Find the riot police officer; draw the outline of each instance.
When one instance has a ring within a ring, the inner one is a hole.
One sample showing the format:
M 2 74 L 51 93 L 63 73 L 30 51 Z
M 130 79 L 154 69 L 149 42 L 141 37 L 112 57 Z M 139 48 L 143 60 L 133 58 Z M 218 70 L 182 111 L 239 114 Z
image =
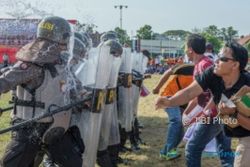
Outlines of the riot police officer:
M 75 32 L 74 34 L 74 38 L 73 55 L 71 55 L 68 61 L 68 65 L 67 68 L 69 73 L 70 71 L 71 79 L 70 81 L 69 79 L 71 89 L 70 94 L 70 101 L 75 102 L 73 101 L 81 100 L 83 95 L 86 91 L 82 88 L 80 81 L 78 81 L 74 74 L 79 65 L 83 63 L 86 61 L 87 55 L 87 48 L 85 44 L 80 40 L 82 37 L 81 33 Z M 72 132 L 73 130 L 74 134 L 72 135 L 76 136 L 77 144 L 75 147 L 76 151 L 78 149 L 83 150 L 80 152 L 83 152 L 85 147 L 81 136 L 80 135 L 79 127 L 78 125 L 79 121 L 78 117 L 80 116 L 81 109 L 79 106 L 75 106 L 77 107 L 72 108 L 71 122 L 68 130 Z M 46 167 L 58 167 L 58 165 L 54 162 L 52 158 L 47 155 L 47 156 L 44 157 L 43 162 L 43 166 Z M 43 157 L 43 154 L 40 156 Z
M 110 46 L 110 52 L 115 58 L 113 59 L 112 72 L 110 79 L 109 77 L 108 92 L 106 98 L 107 99 L 106 102 L 104 109 L 102 121 L 102 126 L 98 148 L 97 157 L 97 162 L 99 166 L 104 167 L 113 167 L 117 166 L 118 153 L 118 149 L 120 138 L 119 131 L 119 127 L 116 108 L 117 102 L 116 96 L 118 76 L 119 70 L 121 63 L 121 56 L 123 51 L 122 47 L 118 41 L 116 33 L 112 31 L 108 31 L 101 36 L 101 42 L 105 43 L 105 44 Z
M 64 18 L 53 16 L 51 17 L 46 17 L 39 23 L 37 31 L 37 39 L 21 48 L 16 56 L 17 62 L 11 69 L 0 76 L 0 93 L 6 92 L 11 89 L 16 87 L 16 97 L 14 100 L 14 108 L 12 116 L 12 123 L 13 125 L 38 116 L 46 112 L 54 106 L 62 106 L 66 104 L 65 97 L 65 84 L 67 81 L 67 74 L 66 69 L 68 54 L 62 53 L 69 49 L 69 44 L 71 33 L 71 28 L 68 22 Z M 12 131 L 11 141 L 7 147 L 4 155 L 1 161 L 1 166 L 6 167 L 28 167 L 33 166 L 34 160 L 38 152 L 43 148 L 50 155 L 55 162 L 65 167 L 71 167 L 69 166 L 79 167 L 82 165 L 81 150 L 74 150 L 76 144 L 73 139 L 71 131 L 66 132 L 70 119 L 70 111 L 56 115 L 60 117 L 47 117 L 18 130 Z M 57 121 L 58 125 L 54 125 Z

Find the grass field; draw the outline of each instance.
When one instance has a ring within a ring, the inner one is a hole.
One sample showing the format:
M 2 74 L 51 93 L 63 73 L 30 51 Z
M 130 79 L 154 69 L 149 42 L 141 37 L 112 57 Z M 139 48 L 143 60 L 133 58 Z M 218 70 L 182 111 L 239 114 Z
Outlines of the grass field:
M 151 166 L 160 167 L 185 167 L 184 143 L 182 143 L 179 149 L 182 153 L 181 157 L 173 161 L 169 161 L 163 160 L 159 158 L 159 151 L 162 147 L 164 145 L 166 133 L 167 125 L 168 122 L 166 113 L 162 110 L 156 111 L 154 109 L 154 103 L 157 96 L 151 94 L 144 98 L 140 98 L 138 111 L 139 115 L 139 120 L 143 123 L 144 127 L 141 136 L 146 143 L 146 145 L 141 147 L 141 151 L 134 153 L 129 152 L 125 154 L 122 154 L 122 157 L 128 160 L 129 164 L 127 165 L 119 165 L 122 167 L 153 167 Z M 217 157 L 213 157 L 209 158 L 202 158 L 202 167 L 217 167 L 221 166 L 219 161 Z M 151 79 L 147 79 L 144 83 L 149 90 L 152 91 L 153 87 L 157 82 L 160 78 L 160 75 L 153 75 Z
M 142 129 L 142 133 L 141 135 L 142 139 L 146 142 L 146 145 L 142 145 L 140 151 L 136 152 L 128 152 L 120 155 L 125 159 L 127 163 L 119 165 L 119 167 L 180 167 L 185 167 L 184 152 L 184 145 L 180 149 L 182 155 L 180 158 L 172 161 L 161 160 L 159 157 L 159 151 L 163 145 L 165 140 L 167 124 L 167 116 L 163 110 L 155 111 L 154 108 L 154 103 L 156 96 L 151 94 L 148 96 L 140 99 L 139 106 L 139 118 L 140 122 L 144 125 L 144 129 Z M 202 167 L 214 167 L 221 166 L 217 157 L 211 158 L 202 158 Z M 0 135 L 0 158 L 2 155 L 5 147 L 9 139 L 10 134 Z M 154 85 L 156 84 L 160 77 L 159 75 L 153 75 L 151 79 L 145 80 L 145 84 L 147 88 L 151 91 Z M 0 119 L 0 129 L 9 126 L 9 113 L 4 113 Z M 1 95 L 0 108 L 8 105 L 7 101 L 10 98 L 8 94 L 4 94 L 6 95 Z
M 10 133 L 8 133 L 0 135 L 0 157 L 2 157 L 3 152 L 8 142 L 10 137 Z M 0 129 L 1 129 L 5 128 L 9 126 L 10 119 L 9 114 L 10 116 L 9 112 L 5 112 L 0 118 Z M 9 105 L 8 102 L 10 98 L 10 94 L 8 93 L 6 94 L 2 94 L 0 97 L 0 107 L 3 108 L 7 107 Z

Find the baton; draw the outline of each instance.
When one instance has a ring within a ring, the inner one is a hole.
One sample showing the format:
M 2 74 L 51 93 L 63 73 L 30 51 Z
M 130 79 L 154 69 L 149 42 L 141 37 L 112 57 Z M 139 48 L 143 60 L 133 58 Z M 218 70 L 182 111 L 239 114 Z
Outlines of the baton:
M 35 122 L 39 120 L 53 115 L 60 112 L 71 109 L 72 108 L 87 101 L 91 100 L 91 97 L 89 97 L 82 100 L 78 101 L 72 103 L 58 108 L 47 112 L 41 115 L 28 120 L 24 121 L 20 123 L 4 129 L 0 130 L 0 134 L 2 134 L 13 130 L 17 130 L 23 127 Z
M 13 106 L 8 106 L 10 107 L 4 108 L 5 109 L 0 108 L 0 117 L 2 113 L 10 110 L 14 108 Z

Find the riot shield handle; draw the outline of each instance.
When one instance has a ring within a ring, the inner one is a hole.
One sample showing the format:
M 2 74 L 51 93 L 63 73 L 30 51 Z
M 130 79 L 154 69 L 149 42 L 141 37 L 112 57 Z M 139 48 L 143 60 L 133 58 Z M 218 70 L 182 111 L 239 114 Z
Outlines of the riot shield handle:
M 143 79 L 143 76 L 139 71 L 132 69 L 132 73 L 134 77 Z
M 116 86 L 122 86 L 126 88 L 130 88 L 132 85 L 132 80 L 133 78 L 132 73 L 126 73 L 120 72 L 118 78 L 118 85 Z
M 144 79 L 151 78 L 151 75 L 149 74 L 142 75 L 139 71 L 132 69 L 132 71 L 133 77 L 144 80 Z

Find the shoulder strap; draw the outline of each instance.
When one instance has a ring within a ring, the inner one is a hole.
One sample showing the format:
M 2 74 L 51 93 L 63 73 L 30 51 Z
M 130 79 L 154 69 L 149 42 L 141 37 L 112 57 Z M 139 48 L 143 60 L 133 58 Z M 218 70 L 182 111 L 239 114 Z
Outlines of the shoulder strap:
M 43 69 L 44 67 L 44 69 L 49 71 L 51 76 L 53 77 L 51 78 L 55 78 L 58 74 L 57 69 L 56 69 L 54 64 L 44 64 Z
M 190 75 L 193 75 L 194 67 L 194 65 L 190 64 L 182 64 L 180 65 L 179 65 L 173 68 L 173 74 Z

